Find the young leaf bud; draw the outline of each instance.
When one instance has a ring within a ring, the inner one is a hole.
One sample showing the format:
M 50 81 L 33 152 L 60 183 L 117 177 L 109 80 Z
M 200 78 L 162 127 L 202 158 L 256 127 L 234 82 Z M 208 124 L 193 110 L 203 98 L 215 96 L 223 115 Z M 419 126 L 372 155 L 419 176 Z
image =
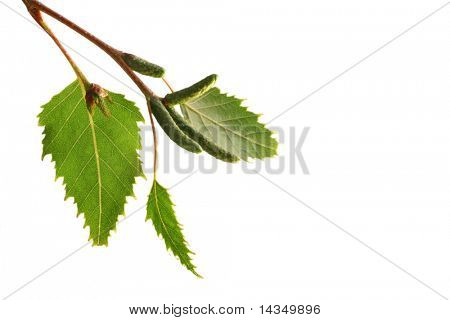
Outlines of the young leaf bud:
M 107 91 L 97 84 L 91 83 L 90 87 L 89 88 L 86 93 L 85 97 L 88 110 L 92 115 L 96 106 L 98 106 L 104 115 L 108 117 L 112 114 L 106 105 L 105 100 L 110 101 L 111 101 L 111 99 L 108 94 Z

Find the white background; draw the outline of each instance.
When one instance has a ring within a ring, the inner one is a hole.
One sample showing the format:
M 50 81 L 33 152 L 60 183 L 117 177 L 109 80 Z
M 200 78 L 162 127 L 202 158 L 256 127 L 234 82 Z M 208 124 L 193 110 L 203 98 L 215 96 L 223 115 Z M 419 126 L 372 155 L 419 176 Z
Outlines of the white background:
M 216 174 L 196 173 L 171 191 L 181 221 L 203 280 L 195 279 L 166 250 L 150 223 L 144 223 L 144 209 L 117 226 L 117 232 L 112 234 L 108 248 L 86 246 L 0 303 L 0 319 L 117 319 L 140 318 L 129 315 L 128 306 L 191 305 L 246 306 L 248 315 L 223 317 L 230 319 L 257 319 L 259 304 L 321 304 L 320 319 L 449 319 L 450 275 L 449 239 L 450 149 L 450 41 L 450 4 L 269 124 L 287 131 L 289 127 L 312 127 L 302 150 L 311 175 L 301 173 L 261 174 L 324 216 L 317 214 L 260 176 L 236 170 L 227 175 L 222 164 Z M 182 1 L 43 1 L 116 47 L 141 55 L 166 67 L 168 77 L 178 89 L 214 72 L 220 75 L 218 85 L 226 91 L 245 98 L 252 111 L 263 113 L 262 121 L 267 122 L 441 6 L 443 1 Z M 1 73 L 0 160 L 0 292 L 2 299 L 83 245 L 89 236 L 71 201 L 63 202 L 64 192 L 61 181 L 54 182 L 54 169 L 48 158 L 41 162 L 41 132 L 36 117 L 42 105 L 75 78 L 69 66 L 47 35 L 2 4 L 4 3 L 28 18 L 22 2 L 9 0 L 0 4 Z M 67 29 L 52 21 L 51 25 L 63 41 L 132 88 L 132 84 L 106 55 Z M 143 107 L 143 98 L 73 52 L 88 78 L 111 90 L 123 93 Z M 150 182 L 140 179 L 135 187 L 137 199 L 130 199 L 125 211 L 130 214 L 145 204 Z M 172 172 L 160 174 L 161 183 L 169 187 L 188 175 Z M 145 81 L 160 94 L 166 91 L 157 79 Z M 289 155 L 289 144 L 280 144 L 280 156 Z M 266 318 L 293 319 L 302 317 L 278 315 Z M 386 257 L 374 253 L 356 238 Z M 326 217 L 350 234 L 331 224 Z

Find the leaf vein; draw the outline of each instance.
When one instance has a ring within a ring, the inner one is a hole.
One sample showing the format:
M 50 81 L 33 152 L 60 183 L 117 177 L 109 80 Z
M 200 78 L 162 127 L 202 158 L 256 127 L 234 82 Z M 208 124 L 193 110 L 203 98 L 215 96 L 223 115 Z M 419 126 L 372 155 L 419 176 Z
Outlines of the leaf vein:
M 67 192 L 68 195 L 75 187 L 76 186 L 79 179 L 88 165 L 95 155 L 94 152 L 92 155 L 83 167 L 79 174 L 75 180 L 72 186 Z
M 131 166 L 138 172 L 139 171 L 137 167 L 131 163 L 127 157 L 125 156 L 121 150 L 107 134 L 101 129 L 98 125 L 94 124 L 95 127 L 98 128 L 101 133 L 107 138 L 120 154 L 130 165 Z
M 67 124 L 69 120 L 72 116 L 73 114 L 80 104 L 80 102 L 84 99 L 82 98 L 81 98 L 64 122 L 63 125 L 58 131 L 51 141 L 47 146 L 47 149 L 54 142 L 59 135 L 63 129 Z
M 81 138 L 87 130 L 89 127 L 89 125 L 87 125 L 85 129 L 82 132 L 75 142 L 73 143 L 71 148 L 64 159 L 59 167 L 59 170 L 61 170 L 66 161 L 73 150 L 78 143 L 81 139 Z
M 40 120 L 43 121 L 60 105 L 74 93 L 78 88 L 78 86 L 74 86 L 76 87 L 65 97 L 60 101 L 49 111 L 45 114 L 40 117 Z

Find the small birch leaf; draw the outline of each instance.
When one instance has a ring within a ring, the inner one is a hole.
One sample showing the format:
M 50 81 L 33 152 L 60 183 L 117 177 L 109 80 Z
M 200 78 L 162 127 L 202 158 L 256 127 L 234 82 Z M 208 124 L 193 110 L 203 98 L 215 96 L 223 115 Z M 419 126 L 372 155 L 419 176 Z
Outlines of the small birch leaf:
M 50 102 L 44 105 L 38 117 L 40 126 L 44 126 L 43 157 L 50 155 L 55 163 L 56 177 L 63 177 L 63 181 L 66 191 L 66 198 L 73 197 L 78 209 L 78 216 L 83 212 L 85 219 L 85 224 L 90 230 L 89 240 L 93 240 L 93 245 L 107 245 L 110 231 L 115 229 L 119 214 L 123 214 L 127 196 L 133 196 L 133 185 L 137 176 L 143 176 L 141 164 L 136 150 L 141 148 L 139 130 L 137 122 L 144 120 L 138 109 L 133 102 L 126 100 L 123 95 L 108 92 L 111 101 L 107 103 L 111 114 L 108 118 L 101 112 L 93 112 L 92 116 L 88 111 L 83 91 L 78 81 L 74 81 L 61 92 L 52 98 Z
M 278 142 L 272 137 L 272 132 L 257 120 L 260 116 L 249 111 L 241 105 L 243 100 L 221 93 L 218 88 L 213 88 L 208 91 L 199 97 L 190 101 L 181 104 L 181 108 L 185 119 L 194 129 L 219 147 L 233 156 L 246 161 L 249 158 L 260 159 L 276 155 Z
M 167 190 L 154 179 L 147 205 L 147 211 L 146 220 L 151 219 L 158 235 L 158 236 L 162 236 L 168 250 L 170 249 L 173 253 L 188 270 L 198 277 L 202 277 L 196 272 L 194 264 L 192 264 L 190 254 L 194 254 L 189 249 L 183 235 L 181 226 L 177 220 L 173 207 L 174 205 Z

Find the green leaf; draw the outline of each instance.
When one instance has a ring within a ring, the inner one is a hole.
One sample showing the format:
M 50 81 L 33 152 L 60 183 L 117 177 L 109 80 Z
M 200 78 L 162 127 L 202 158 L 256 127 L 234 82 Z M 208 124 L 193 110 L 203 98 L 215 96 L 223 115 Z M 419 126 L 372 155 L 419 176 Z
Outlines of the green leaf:
M 182 265 L 183 265 L 195 275 L 201 277 L 196 271 L 194 265 L 192 264 L 190 254 L 193 254 L 188 248 L 182 232 L 182 228 L 177 219 L 173 207 L 174 206 L 166 189 L 159 184 L 156 180 L 154 180 L 147 204 L 147 210 L 146 221 L 151 219 L 158 235 L 164 239 L 167 249 L 172 251 L 176 257 L 178 257 Z
M 139 130 L 137 122 L 144 120 L 134 103 L 125 99 L 123 95 L 107 92 L 112 101 L 107 103 L 111 114 L 108 118 L 101 112 L 95 112 L 92 116 L 88 111 L 84 96 L 84 92 L 81 88 L 79 82 L 75 81 L 54 97 L 44 106 L 42 111 L 39 115 L 39 125 L 44 126 L 43 156 L 50 154 L 55 163 L 56 177 L 63 177 L 66 191 L 66 198 L 73 197 L 78 209 L 78 216 L 83 212 L 85 219 L 85 224 L 90 230 L 89 240 L 93 240 L 93 245 L 107 245 L 110 231 L 115 229 L 119 214 L 123 214 L 127 196 L 133 196 L 133 185 L 137 176 L 143 176 L 141 164 L 136 150 L 141 148 Z
M 187 136 L 200 145 L 202 149 L 214 157 L 220 160 L 233 163 L 241 160 L 225 150 L 221 148 L 215 143 L 207 138 L 191 126 L 188 121 L 184 118 L 173 108 L 169 107 L 167 110 L 169 114 L 175 122 L 179 129 L 181 129 Z
M 243 100 L 221 93 L 218 88 L 212 88 L 201 96 L 188 102 L 183 103 L 181 106 L 185 119 L 191 126 L 205 137 L 222 149 L 234 156 L 243 160 L 250 158 L 260 159 L 276 155 L 278 142 L 272 137 L 272 132 L 262 124 L 258 122 L 259 115 L 253 113 L 249 111 L 241 105 Z

